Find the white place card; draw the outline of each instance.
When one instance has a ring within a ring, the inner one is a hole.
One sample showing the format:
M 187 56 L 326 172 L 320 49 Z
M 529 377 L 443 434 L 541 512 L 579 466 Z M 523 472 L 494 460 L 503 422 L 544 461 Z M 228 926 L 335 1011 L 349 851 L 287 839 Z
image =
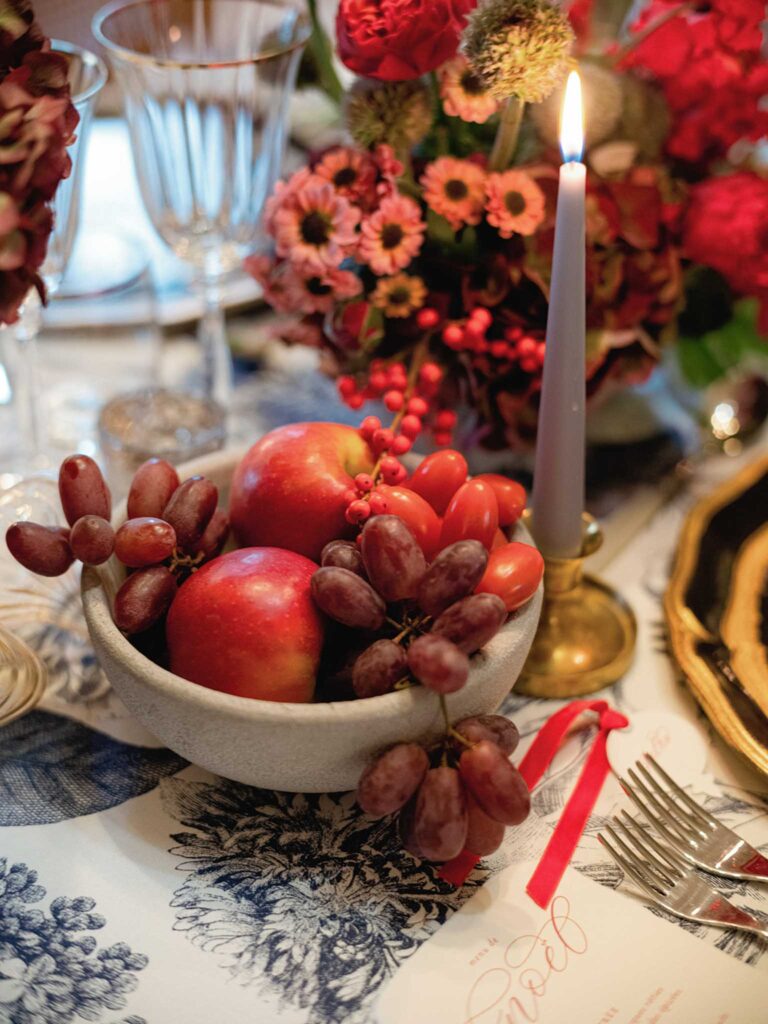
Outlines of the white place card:
M 384 990 L 375 1010 L 378 1024 L 604 1024 L 767 1024 L 768 980 L 765 973 L 746 966 L 651 913 L 627 894 L 615 893 L 569 868 L 549 909 L 541 910 L 524 892 L 535 863 L 525 862 L 508 867 L 487 883 L 450 920 L 407 961 Z

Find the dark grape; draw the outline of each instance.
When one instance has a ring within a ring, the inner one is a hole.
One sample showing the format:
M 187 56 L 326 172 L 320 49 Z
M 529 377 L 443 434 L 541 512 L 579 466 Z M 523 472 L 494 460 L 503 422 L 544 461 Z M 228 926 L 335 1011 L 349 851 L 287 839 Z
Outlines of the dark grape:
M 524 779 L 496 744 L 487 740 L 482 740 L 472 748 L 465 750 L 460 759 L 459 766 L 461 777 L 467 788 L 484 812 L 493 819 L 506 825 L 518 825 L 527 818 L 530 808 L 530 794 Z
M 498 715 L 480 715 L 466 718 L 454 724 L 453 728 L 472 743 L 477 743 L 484 739 L 496 744 L 503 753 L 507 756 L 514 752 L 519 742 L 519 733 L 515 724 L 505 717 Z M 466 748 L 461 744 L 461 751 Z
M 218 489 L 208 480 L 198 475 L 185 480 L 175 491 L 163 511 L 161 518 L 170 524 L 175 530 L 178 547 L 192 554 L 195 554 L 195 546 L 205 531 L 216 509 L 218 501 Z
M 443 636 L 428 633 L 419 637 L 411 643 L 407 653 L 408 666 L 415 677 L 424 685 L 438 693 L 445 694 L 454 692 L 462 688 L 467 680 L 470 666 L 468 657 L 458 646 Z
M 398 515 L 377 515 L 368 520 L 362 532 L 361 548 L 363 561 L 367 574 L 373 585 L 387 603 L 414 597 L 426 569 L 426 561 L 422 550 L 408 526 Z
M 158 564 L 171 556 L 176 546 L 177 540 L 174 529 L 169 523 L 154 517 L 142 517 L 134 519 L 130 519 L 121 525 L 116 534 L 114 547 L 116 558 L 125 565 L 132 568 L 139 568 Z
M 496 595 L 485 593 L 471 595 L 453 604 L 440 615 L 432 627 L 432 633 L 445 636 L 456 644 L 467 654 L 472 654 L 486 644 L 498 631 L 506 618 L 507 612 L 503 601 Z
M 70 532 L 69 542 L 71 550 L 74 556 L 85 564 L 92 565 L 100 565 L 107 561 L 113 553 L 115 542 L 115 533 L 110 523 L 99 516 L 87 515 L 80 518 L 73 526 Z
M 420 785 L 429 767 L 429 760 L 423 748 L 416 743 L 400 743 L 384 752 L 364 770 L 357 787 L 357 802 L 366 814 L 375 818 L 380 818 L 399 810 L 408 802 Z
M 381 598 L 365 580 L 349 570 L 334 566 L 320 567 L 314 574 L 311 581 L 311 589 L 313 598 L 322 611 L 337 621 L 356 629 L 378 630 L 385 620 L 386 608 Z
M 441 766 L 428 770 L 417 794 L 413 818 L 413 839 L 422 856 L 427 860 L 446 861 L 458 855 L 464 847 L 468 824 L 465 792 L 458 770 L 447 766 Z
M 226 544 L 229 534 L 229 520 L 227 514 L 222 510 L 217 508 L 201 537 L 196 544 L 196 553 L 202 553 L 206 561 L 218 556 Z
M 114 619 L 118 628 L 127 634 L 139 633 L 148 629 L 161 619 L 170 606 L 177 591 L 176 579 L 166 566 L 152 566 L 138 571 L 127 577 L 116 594 L 114 605 Z
M 476 540 L 461 540 L 443 549 L 436 557 L 421 580 L 417 595 L 418 604 L 428 615 L 435 617 L 458 600 L 472 593 L 482 577 L 488 562 L 488 553 L 483 544 Z
M 355 662 L 352 677 L 352 682 L 355 693 L 359 698 L 378 696 L 391 691 L 395 683 L 407 674 L 407 654 L 401 645 L 390 639 L 382 639 L 375 642 L 360 655 Z
M 96 462 L 86 455 L 78 454 L 67 457 L 62 463 L 59 472 L 59 493 L 64 514 L 70 526 L 85 515 L 96 515 L 109 521 L 111 514 L 111 497 L 109 489 Z
M 471 795 L 467 794 L 468 827 L 465 848 L 478 857 L 484 857 L 497 850 L 503 841 L 505 830 L 505 825 L 489 817 L 482 809 Z
M 151 458 L 142 464 L 135 473 L 130 488 L 127 501 L 127 518 L 131 519 L 150 516 L 162 519 L 163 512 L 180 482 L 176 469 L 168 461 L 158 458 Z
M 69 545 L 69 529 L 45 526 L 28 521 L 11 524 L 6 533 L 6 544 L 13 557 L 23 566 L 35 574 L 50 577 L 62 575 L 75 561 Z
M 362 556 L 359 548 L 355 543 L 342 540 L 333 540 L 326 544 L 322 551 L 320 562 L 321 566 L 335 566 L 347 569 L 359 575 L 364 575 L 364 570 Z

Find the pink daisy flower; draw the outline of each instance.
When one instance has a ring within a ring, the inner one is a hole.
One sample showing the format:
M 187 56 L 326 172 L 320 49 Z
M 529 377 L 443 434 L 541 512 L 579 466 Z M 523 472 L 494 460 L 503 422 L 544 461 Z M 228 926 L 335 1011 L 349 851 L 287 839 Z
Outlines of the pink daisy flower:
M 424 240 L 425 223 L 421 220 L 421 209 L 414 200 L 396 193 L 383 199 L 378 209 L 362 223 L 358 256 L 378 275 L 391 275 L 407 266 L 418 253 Z
M 311 176 L 298 187 L 282 194 L 279 208 L 274 211 L 272 222 L 277 254 L 290 260 L 296 268 L 308 275 L 315 274 L 321 275 L 327 270 L 338 266 L 354 249 L 357 243 L 356 227 L 360 216 L 359 210 L 337 193 L 329 182 L 316 176 Z
M 485 181 L 486 175 L 483 169 L 476 164 L 451 157 L 441 157 L 427 166 L 421 180 L 424 191 L 424 199 L 433 211 L 446 219 L 455 231 L 467 224 L 474 225 L 479 223 L 482 217 L 485 195 Z
M 370 155 L 350 147 L 337 147 L 326 153 L 314 168 L 315 174 L 331 183 L 337 192 L 347 198 L 350 202 L 357 203 L 367 208 L 374 204 L 376 199 L 376 181 L 377 171 L 376 166 Z
M 458 117 L 467 122 L 483 124 L 499 110 L 499 103 L 487 91 L 478 76 L 474 73 L 464 56 L 458 56 L 443 64 L 437 71 L 440 95 L 445 113 L 450 116 Z
M 328 269 L 319 275 L 300 273 L 289 261 L 281 261 L 276 264 L 266 256 L 253 255 L 245 260 L 245 268 L 262 285 L 265 300 L 278 312 L 325 313 L 329 312 L 337 300 L 349 299 L 359 294 L 363 284 L 355 273 L 335 268 Z
M 274 236 L 274 216 L 288 197 L 312 180 L 313 174 L 309 166 L 304 166 L 287 180 L 279 180 L 276 184 L 272 193 L 267 200 L 264 209 L 264 227 L 270 235 Z
M 532 235 L 545 217 L 545 198 L 541 189 L 531 176 L 524 171 L 512 169 L 501 173 L 493 173 L 488 176 L 486 182 L 486 202 L 487 220 L 492 226 L 496 227 L 503 238 L 510 238 L 513 234 Z

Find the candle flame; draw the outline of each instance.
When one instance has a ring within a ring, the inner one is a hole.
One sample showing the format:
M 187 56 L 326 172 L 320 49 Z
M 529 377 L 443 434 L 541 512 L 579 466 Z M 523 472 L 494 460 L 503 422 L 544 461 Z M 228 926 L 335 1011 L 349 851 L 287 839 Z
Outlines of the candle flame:
M 583 153 L 584 137 L 582 95 L 580 78 L 578 72 L 572 70 L 568 77 L 561 115 L 560 130 L 560 144 L 564 162 L 580 161 Z

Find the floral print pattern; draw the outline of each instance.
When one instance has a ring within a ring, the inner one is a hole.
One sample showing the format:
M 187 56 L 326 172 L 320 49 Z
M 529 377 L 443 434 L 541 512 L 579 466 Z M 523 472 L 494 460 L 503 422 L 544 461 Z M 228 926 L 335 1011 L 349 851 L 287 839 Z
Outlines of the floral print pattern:
M 169 810 L 188 830 L 173 836 L 186 880 L 175 892 L 176 927 L 200 947 L 216 954 L 222 966 L 243 983 L 255 983 L 280 995 L 288 1004 L 308 1010 L 308 1024 L 352 1024 L 366 1020 L 368 1009 L 381 984 L 484 882 L 489 872 L 481 867 L 460 891 L 439 880 L 432 865 L 419 862 L 401 850 L 395 827 L 390 821 L 367 821 L 355 806 L 354 795 L 298 795 L 270 793 L 223 780 L 214 785 L 167 779 L 161 786 Z
M 56 897 L 45 910 L 39 906 L 46 898 L 46 889 L 37 882 L 37 873 L 22 862 L 8 866 L 6 859 L 0 859 L 0 1024 L 66 1024 L 78 1020 L 113 1023 L 110 1012 L 125 1008 L 128 996 L 138 985 L 137 974 L 147 966 L 148 958 L 131 950 L 124 942 L 100 949 L 92 932 L 103 928 L 106 922 L 103 916 L 95 912 L 95 901 L 87 897 Z M 142 1018 L 134 1016 L 124 1019 L 123 1024 L 147 1024 Z

